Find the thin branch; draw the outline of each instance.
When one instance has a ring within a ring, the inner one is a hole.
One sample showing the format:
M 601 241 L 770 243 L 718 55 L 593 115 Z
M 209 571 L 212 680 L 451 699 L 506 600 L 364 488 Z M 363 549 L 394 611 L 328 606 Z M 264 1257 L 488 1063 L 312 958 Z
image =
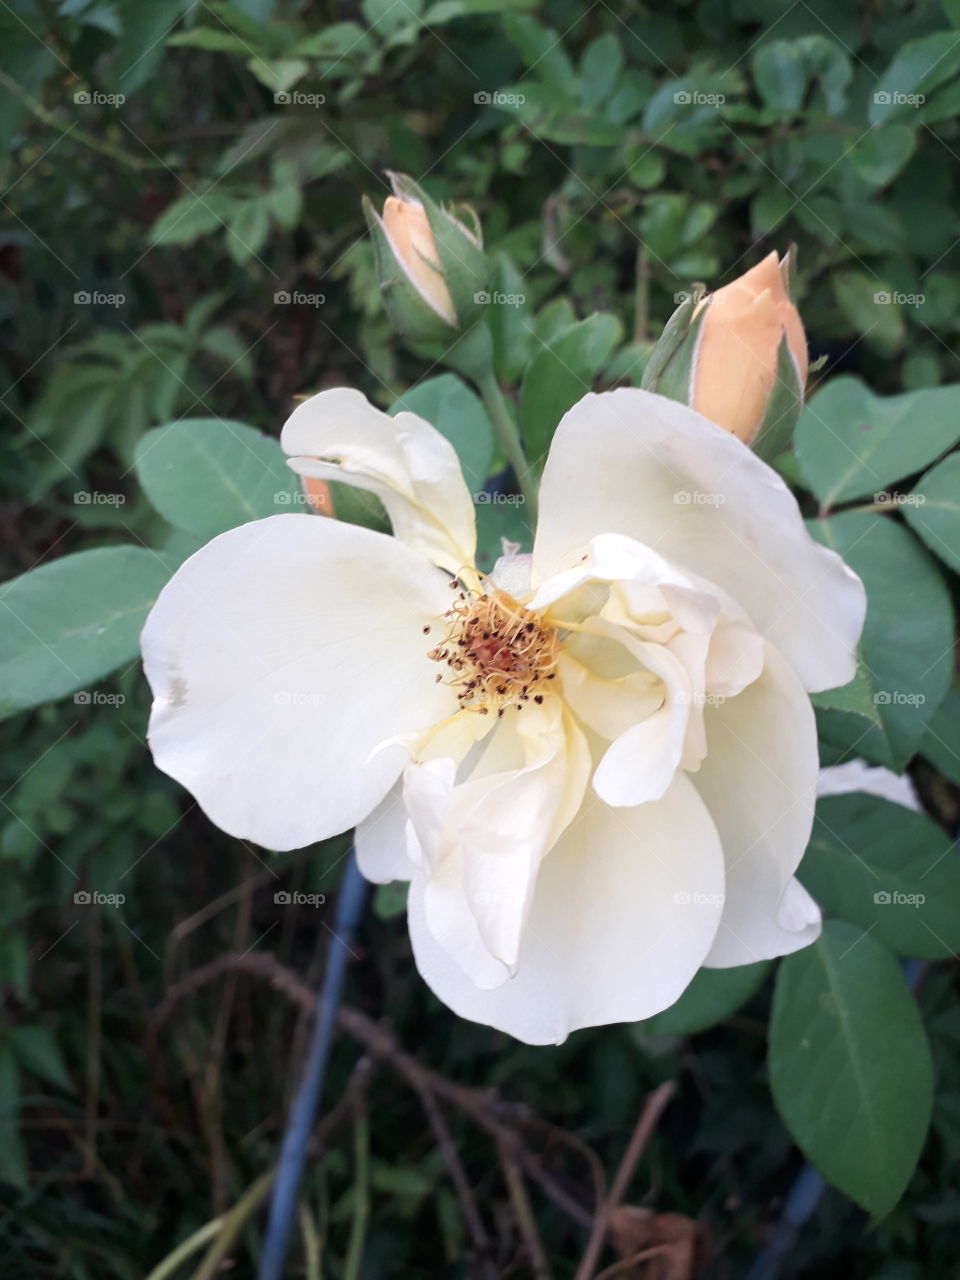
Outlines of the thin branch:
M 663 1112 L 676 1091 L 676 1084 L 671 1080 L 663 1083 L 648 1096 L 632 1136 L 609 1191 L 598 1211 L 583 1259 L 576 1273 L 575 1280 L 592 1280 L 601 1256 L 612 1214 L 619 1206 L 626 1192 L 636 1167 Z

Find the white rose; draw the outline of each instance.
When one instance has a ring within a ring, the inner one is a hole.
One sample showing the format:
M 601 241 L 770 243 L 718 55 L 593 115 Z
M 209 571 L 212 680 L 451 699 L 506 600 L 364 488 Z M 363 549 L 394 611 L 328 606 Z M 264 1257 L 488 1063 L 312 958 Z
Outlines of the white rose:
M 866 605 L 862 584 L 834 553 L 813 542 L 785 483 L 736 438 L 677 402 L 633 388 L 585 397 L 560 423 L 543 476 L 540 519 L 532 555 L 507 554 L 487 579 L 474 570 L 474 507 L 450 443 L 416 414 L 382 414 L 354 390 L 324 392 L 296 408 L 281 441 L 299 475 L 350 482 L 380 496 L 392 521 L 394 537 L 307 515 L 280 515 L 225 532 L 186 562 L 163 591 L 143 630 L 144 665 L 155 695 L 149 738 L 158 765 L 190 790 L 213 821 L 230 833 L 275 849 L 300 847 L 356 825 L 359 866 L 372 881 L 410 880 L 409 925 L 417 967 L 437 995 L 458 1013 L 533 1043 L 559 1043 L 575 1028 L 647 1018 L 675 1001 L 702 965 L 731 966 L 791 952 L 817 937 L 820 912 L 793 876 L 809 838 L 818 770 L 815 724 L 807 694 L 851 680 Z M 711 502 L 678 503 L 677 493 L 713 495 Z M 277 688 L 303 694 L 278 708 Z

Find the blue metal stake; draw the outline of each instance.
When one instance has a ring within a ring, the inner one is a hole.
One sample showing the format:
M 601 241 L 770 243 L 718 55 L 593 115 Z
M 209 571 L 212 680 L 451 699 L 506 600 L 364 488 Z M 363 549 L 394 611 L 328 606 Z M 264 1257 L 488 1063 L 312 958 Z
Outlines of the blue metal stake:
M 342 992 L 349 948 L 365 902 L 367 886 L 357 867 L 355 854 L 351 851 L 338 899 L 333 938 L 329 952 L 322 987 L 318 997 L 312 1037 L 301 1083 L 289 1117 L 281 1149 L 272 1195 L 264 1250 L 258 1280 L 282 1280 L 309 1139 L 314 1123 L 322 1090 Z

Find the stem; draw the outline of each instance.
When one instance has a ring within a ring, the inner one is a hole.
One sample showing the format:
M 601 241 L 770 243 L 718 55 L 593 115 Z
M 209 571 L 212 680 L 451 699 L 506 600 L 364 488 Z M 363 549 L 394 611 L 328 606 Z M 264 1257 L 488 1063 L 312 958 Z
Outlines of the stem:
M 499 443 L 512 467 L 527 507 L 528 523 L 532 529 L 536 527 L 537 513 L 537 493 L 532 469 L 526 458 L 518 431 L 505 398 L 491 368 L 476 381 Z
M 338 899 L 336 919 L 321 992 L 318 996 L 313 1033 L 301 1084 L 290 1113 L 277 1167 L 264 1250 L 259 1275 L 261 1280 L 282 1280 L 292 1221 L 295 1214 L 310 1133 L 314 1123 L 341 1000 L 349 947 L 366 895 L 366 884 L 358 870 L 355 854 L 351 854 Z
M 69 125 L 56 114 L 46 109 L 5 72 L 0 69 L 0 85 L 23 103 L 34 117 L 45 125 L 102 155 L 135 171 L 140 172 L 161 167 L 160 165 L 129 154 L 123 150 L 100 140 L 85 130 Z

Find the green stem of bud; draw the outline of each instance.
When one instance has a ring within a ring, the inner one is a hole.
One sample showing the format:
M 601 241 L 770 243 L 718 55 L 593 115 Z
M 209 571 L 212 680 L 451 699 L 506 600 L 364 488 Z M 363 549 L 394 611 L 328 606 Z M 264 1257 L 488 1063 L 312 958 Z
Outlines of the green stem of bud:
M 506 400 L 495 377 L 491 364 L 485 372 L 476 382 L 499 443 L 512 467 L 526 504 L 528 523 L 532 530 L 536 526 L 538 505 L 536 481 L 523 449 L 519 433 Z
M 479 391 L 499 444 L 514 472 L 525 503 L 531 528 L 535 528 L 538 507 L 535 475 L 526 458 L 518 430 L 507 402 L 496 379 L 494 369 L 492 340 L 487 326 L 478 320 L 440 357 L 443 362 L 474 383 Z

